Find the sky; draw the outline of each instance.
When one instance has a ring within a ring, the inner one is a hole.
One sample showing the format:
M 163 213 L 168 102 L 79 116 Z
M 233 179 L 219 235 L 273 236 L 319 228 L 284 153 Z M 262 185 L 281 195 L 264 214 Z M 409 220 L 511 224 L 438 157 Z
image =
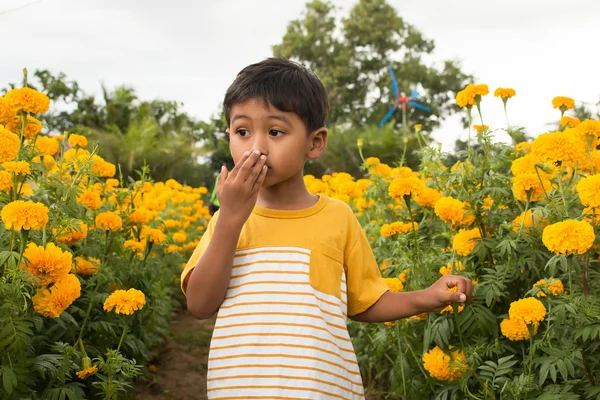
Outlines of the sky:
M 226 90 L 241 68 L 272 55 L 271 46 L 280 41 L 290 20 L 298 18 L 305 8 L 305 0 L 127 0 L 0 0 L 0 24 L 5 42 L 0 63 L 0 88 L 11 82 L 20 82 L 22 68 L 50 70 L 54 73 L 63 72 L 88 94 L 100 94 L 102 82 L 110 89 L 125 84 L 134 88 L 142 100 L 158 99 L 182 101 L 184 110 L 196 119 L 206 119 L 217 112 Z M 552 129 L 560 114 L 551 105 L 552 98 L 559 95 L 572 97 L 578 102 L 597 103 L 600 99 L 600 53 L 598 49 L 600 34 L 600 2 L 593 0 L 508 0 L 500 1 L 464 0 L 460 1 L 432 0 L 428 1 L 388 0 L 405 20 L 435 42 L 436 48 L 431 60 L 435 66 L 447 59 L 459 60 L 464 72 L 474 75 L 477 83 L 487 83 L 491 92 L 482 103 L 484 123 L 497 130 L 497 140 L 508 140 L 501 130 L 506 124 L 501 101 L 491 95 L 496 87 L 513 87 L 518 94 L 508 104 L 509 119 L 512 126 L 523 126 L 534 136 Z M 452 151 L 457 138 L 466 139 L 467 131 L 461 127 L 458 115 L 446 120 L 433 134 L 434 139 L 442 143 L 444 151 Z M 332 0 L 340 15 L 345 15 L 357 0 Z

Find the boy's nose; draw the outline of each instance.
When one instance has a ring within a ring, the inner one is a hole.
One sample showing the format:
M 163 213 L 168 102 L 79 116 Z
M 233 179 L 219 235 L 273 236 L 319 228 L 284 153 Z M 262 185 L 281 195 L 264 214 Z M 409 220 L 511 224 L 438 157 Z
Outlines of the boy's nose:
M 261 137 L 259 137 L 263 135 L 256 135 L 258 136 L 253 144 L 254 149 L 256 149 L 260 151 L 263 155 L 267 156 L 268 154 L 268 146 L 266 138 Z

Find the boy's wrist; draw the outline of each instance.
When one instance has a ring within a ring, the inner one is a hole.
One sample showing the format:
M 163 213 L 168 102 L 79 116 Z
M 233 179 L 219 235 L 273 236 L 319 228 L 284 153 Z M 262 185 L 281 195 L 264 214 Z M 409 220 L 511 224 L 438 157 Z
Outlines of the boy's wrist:
M 412 292 L 415 294 L 415 305 L 418 311 L 417 315 L 418 314 L 432 311 L 434 307 L 433 307 L 429 290 L 428 288 Z

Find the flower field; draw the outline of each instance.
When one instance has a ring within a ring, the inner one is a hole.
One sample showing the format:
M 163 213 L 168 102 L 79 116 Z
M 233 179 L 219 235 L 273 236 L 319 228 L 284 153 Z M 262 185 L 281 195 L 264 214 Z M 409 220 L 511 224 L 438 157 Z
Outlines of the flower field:
M 202 200 L 207 188 L 192 188 L 173 181 L 151 183 L 145 170 L 140 171 L 140 180 L 127 182 L 120 177 L 116 166 L 100 158 L 84 136 L 66 132 L 61 136 L 48 137 L 41 134 L 42 124 L 36 117 L 49 111 L 49 100 L 46 95 L 25 87 L 10 90 L 0 101 L 0 269 L 0 399 L 46 399 L 121 398 L 152 357 L 151 348 L 163 342 L 170 318 L 183 301 L 178 282 L 181 267 L 196 246 L 210 216 Z
M 425 289 L 444 274 L 452 273 L 468 277 L 475 283 L 474 300 L 465 306 L 450 305 L 438 313 L 418 315 L 405 320 L 383 324 L 351 324 L 350 328 L 365 382 L 371 392 L 390 398 L 569 399 L 600 399 L 600 281 L 598 228 L 600 224 L 600 152 L 597 148 L 600 131 L 600 121 L 575 119 L 564 114 L 573 107 L 573 99 L 558 97 L 551 101 L 561 122 L 552 132 L 542 134 L 530 143 L 516 141 L 521 131 L 510 127 L 499 127 L 515 139 L 512 144 L 494 143 L 492 130 L 484 124 L 479 109 L 480 101 L 493 101 L 506 110 L 515 90 L 498 88 L 492 98 L 486 85 L 470 85 L 457 95 L 457 104 L 466 110 L 470 122 L 475 115 L 482 124 L 474 126 L 467 151 L 457 154 L 461 161 L 448 165 L 448 155 L 423 143 L 420 171 L 383 164 L 375 157 L 363 158 L 369 178 L 356 180 L 344 173 L 304 178 L 310 191 L 324 193 L 347 202 L 353 206 L 366 231 L 388 286 L 394 291 Z M 368 151 L 369 143 L 360 138 L 357 143 L 361 156 Z M 414 134 L 422 137 L 418 124 Z
M 531 142 L 518 142 L 521 131 L 512 127 L 497 127 L 514 138 L 512 144 L 496 143 L 478 108 L 482 101 L 492 101 L 508 110 L 514 89 L 497 89 L 492 97 L 486 85 L 469 85 L 456 98 L 472 125 L 473 116 L 481 122 L 470 131 L 468 149 L 455 155 L 462 161 L 452 163 L 449 156 L 426 144 L 417 125 L 413 133 L 420 141 L 421 166 L 418 172 L 402 165 L 389 166 L 369 156 L 369 140 L 359 139 L 357 145 L 367 178 L 358 179 L 341 172 L 317 178 L 309 175 L 304 179 L 311 193 L 324 193 L 352 205 L 366 232 L 389 288 L 394 291 L 423 290 L 445 274 L 465 275 L 475 283 L 474 300 L 463 307 L 453 304 L 443 310 L 383 324 L 349 324 L 368 392 L 381 398 L 600 399 L 600 280 L 598 231 L 600 223 L 600 179 L 599 122 L 566 116 L 574 100 L 560 96 L 551 101 L 560 122 L 553 132 L 541 134 Z M 72 133 L 51 137 L 42 134 L 42 123 L 35 118 L 49 110 L 49 100 L 44 94 L 25 87 L 11 90 L 0 101 L 0 393 L 8 399 L 121 398 L 152 357 L 151 348 L 163 342 L 171 315 L 180 304 L 179 274 L 211 217 L 203 202 L 206 188 L 193 188 L 174 181 L 152 182 L 145 170 L 139 171 L 139 179 L 125 182 L 114 165 L 101 158 L 83 135 Z

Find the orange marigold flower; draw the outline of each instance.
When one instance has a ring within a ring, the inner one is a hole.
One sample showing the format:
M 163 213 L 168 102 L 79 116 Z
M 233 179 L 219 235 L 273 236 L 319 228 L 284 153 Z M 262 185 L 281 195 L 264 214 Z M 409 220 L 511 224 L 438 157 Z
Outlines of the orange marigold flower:
M 57 318 L 80 296 L 81 290 L 80 280 L 74 274 L 66 274 L 54 283 L 49 289 L 45 288 L 38 289 L 32 300 L 35 311 L 44 316 L 50 318 Z
M 77 377 L 82 380 L 97 373 L 98 371 L 98 369 L 96 365 L 92 366 L 76 372 Z
M 103 309 L 109 312 L 115 309 L 116 314 L 122 314 L 131 315 L 136 311 L 142 309 L 146 302 L 143 292 L 133 288 L 126 290 L 116 290 L 108 297 L 104 303 Z
M 503 100 L 506 99 L 514 97 L 516 95 L 516 91 L 514 89 L 510 88 L 504 88 L 498 87 L 494 92 L 494 96 L 497 97 L 501 97 Z
M 600 121 L 587 119 L 582 122 L 574 129 L 572 131 L 576 136 L 583 140 L 587 147 L 589 142 L 590 149 L 595 150 L 598 145 L 598 139 L 600 136 Z
M 511 341 L 528 340 L 530 336 L 529 330 L 527 324 L 521 319 L 515 319 L 509 318 L 503 320 L 500 324 L 501 331 L 503 335 Z M 539 322 L 534 322 L 532 325 L 533 329 L 533 333 L 536 334 L 539 326 Z
M 480 231 L 476 228 L 469 230 L 461 229 L 455 236 L 453 240 L 453 247 L 457 254 L 461 256 L 466 256 L 470 255 L 473 250 L 476 246 L 479 241 L 477 239 L 481 238 Z
M 124 247 L 127 248 L 131 249 L 132 251 L 141 253 L 145 251 L 146 245 L 146 240 L 139 241 L 130 239 L 131 240 L 126 240 L 124 243 Z
M 489 129 L 489 126 L 484 124 L 482 125 L 473 125 L 473 128 L 479 133 L 483 132 L 484 130 Z
M 2 192 L 9 193 L 12 188 L 12 181 L 11 177 L 9 173 L 1 169 L 0 174 L 0 192 Z
M 531 151 L 532 143 L 528 142 L 521 142 L 516 145 L 516 150 L 520 152 L 527 153 L 528 153 Z
M 73 272 L 74 272 L 80 275 L 92 275 L 98 272 L 100 264 L 100 260 L 90 257 L 87 260 L 82 257 L 75 257 L 75 261 L 73 264 Z
M 542 176 L 538 177 L 536 173 L 527 173 L 518 175 L 513 178 L 513 191 L 515 198 L 526 203 L 528 192 L 530 195 L 530 201 L 538 201 L 542 199 L 545 193 L 548 193 L 552 188 L 550 181 Z
M 0 163 L 14 160 L 17 156 L 19 152 L 20 148 L 20 141 L 19 137 L 15 134 L 6 129 L 0 124 Z
M 385 283 L 392 292 L 402 292 L 404 288 L 403 284 L 400 280 L 399 278 L 383 278 L 383 279 Z
M 430 208 L 435 206 L 437 202 L 442 196 L 438 190 L 433 188 L 426 187 L 414 197 L 415 201 L 422 207 L 428 207 Z
M 88 227 L 85 223 L 81 221 L 77 221 L 77 227 L 75 227 L 69 231 L 60 231 L 54 227 L 53 233 L 58 235 L 56 238 L 57 241 L 64 244 L 71 245 L 79 242 L 86 238 L 88 233 Z
M 149 241 L 158 244 L 162 243 L 166 241 L 166 236 L 161 230 L 144 226 L 145 227 L 142 227 L 141 235 L 139 235 L 143 238 L 145 238 L 149 236 Z
M 474 222 L 475 218 L 473 214 L 468 211 L 468 204 L 450 196 L 444 196 L 437 201 L 434 208 L 435 214 L 439 216 L 444 222 L 459 226 L 469 226 Z
M 143 207 L 138 207 L 131 213 L 129 217 L 130 221 L 134 223 L 135 224 L 144 224 L 151 220 L 152 214 L 147 208 Z
M 52 156 L 57 153 L 59 147 L 59 143 L 54 137 L 39 136 L 36 140 L 35 145 L 39 152 L 43 155 L 50 155 Z
M 116 166 L 113 164 L 104 160 L 102 157 L 95 155 L 91 158 L 95 161 L 92 167 L 92 173 L 101 177 L 105 177 L 110 178 L 114 176 L 116 172 Z
M 49 109 L 50 101 L 47 95 L 25 86 L 24 88 L 16 88 L 9 91 L 5 97 L 6 101 L 11 109 L 16 112 L 22 111 L 28 113 L 39 114 L 37 113 L 45 114 Z
M 580 199 L 583 205 L 587 207 L 598 208 L 600 207 L 600 173 L 592 176 L 581 179 L 578 183 L 576 188 Z
M 7 102 L 4 97 L 0 96 L 0 125 L 8 124 L 10 120 L 11 122 L 15 117 L 15 112 L 9 106 Z
M 185 232 L 181 231 L 179 232 L 175 232 L 173 235 L 173 240 L 181 243 L 185 242 L 187 240 L 187 236 Z
M 540 134 L 534 141 L 532 145 L 532 152 L 537 162 L 545 163 L 560 166 L 567 167 L 574 169 L 576 163 L 581 164 L 586 155 L 587 151 L 585 142 L 577 136 L 572 134 L 568 129 L 568 131 Z
M 444 381 L 451 381 L 461 377 L 465 373 L 468 368 L 464 352 L 460 350 L 451 350 L 450 354 L 446 354 L 437 346 L 429 351 L 423 356 L 424 369 L 428 371 L 433 378 Z
M 21 230 L 21 229 L 28 230 L 39 230 L 45 227 L 49 219 L 48 215 L 49 209 L 41 203 L 34 202 L 30 200 L 26 201 L 18 200 L 5 205 L 0 213 L 0 216 L 5 225 L 6 229 Z
M 120 216 L 114 212 L 107 211 L 109 212 L 103 212 L 98 214 L 95 219 L 96 226 L 100 229 L 105 230 L 118 231 L 122 226 L 122 220 Z
M 561 293 L 564 293 L 564 287 L 562 281 L 555 279 L 551 279 L 548 281 L 544 280 L 546 279 L 542 279 L 538 281 L 532 286 L 537 288 L 544 289 L 548 291 L 555 296 Z M 546 297 L 545 291 L 541 290 L 536 294 L 536 297 Z
M 558 96 L 554 98 L 553 97 L 552 104 L 555 109 L 561 109 L 563 112 L 570 109 L 573 109 L 575 105 L 574 100 L 574 99 L 567 97 L 562 96 Z
M 83 205 L 92 210 L 95 210 L 101 207 L 102 201 L 99 194 L 95 191 L 87 189 L 77 197 L 77 202 Z
M 409 222 L 409 223 L 398 222 L 394 222 L 390 224 L 384 224 L 380 230 L 380 234 L 384 237 L 388 237 L 400 233 L 407 233 L 413 231 L 413 224 Z M 414 229 L 418 231 L 418 224 L 414 222 Z
M 42 123 L 37 119 L 31 116 L 27 116 L 27 121 L 24 128 L 23 135 L 27 140 L 32 140 L 42 129 Z M 22 118 L 16 115 L 11 121 L 6 124 L 5 128 L 10 131 L 18 135 L 22 134 L 21 133 L 22 123 Z
M 593 227 L 586 221 L 566 220 L 545 227 L 542 236 L 542 240 L 545 246 L 552 252 L 556 254 L 562 254 L 566 255 L 575 254 L 583 254 L 591 248 L 595 239 L 595 235 Z
M 16 175 L 27 175 L 31 173 L 31 169 L 29 163 L 25 161 L 8 161 L 1 164 L 7 172 L 12 173 Z
M 578 118 L 576 118 L 568 116 L 562 116 L 559 122 L 560 126 L 574 128 L 578 126 L 581 122 Z
M 87 137 L 73 133 L 68 136 L 68 143 L 73 147 L 79 146 L 82 147 L 86 147 L 88 143 Z
M 512 221 L 513 229 L 515 232 L 519 231 L 522 223 L 524 228 L 529 228 L 533 226 L 542 227 L 547 226 L 549 222 L 541 217 L 538 211 L 533 211 L 529 208 L 526 213 L 524 211 Z
M 547 312 L 545 307 L 542 302 L 532 297 L 528 297 L 512 302 L 509 309 L 509 316 L 511 320 L 515 321 L 519 320 L 523 321 L 527 324 L 538 323 L 544 320 Z
M 422 192 L 425 187 L 425 182 L 414 176 L 410 176 L 405 178 L 396 178 L 390 183 L 388 191 L 391 198 L 401 199 L 405 196 L 418 196 Z
M 23 254 L 26 261 L 21 267 L 34 276 L 41 279 L 38 285 L 45 286 L 51 283 L 59 280 L 70 272 L 72 263 L 72 253 L 63 251 L 53 243 L 48 243 L 45 248 L 42 246 L 38 246 L 34 243 L 29 243 L 26 248 Z

